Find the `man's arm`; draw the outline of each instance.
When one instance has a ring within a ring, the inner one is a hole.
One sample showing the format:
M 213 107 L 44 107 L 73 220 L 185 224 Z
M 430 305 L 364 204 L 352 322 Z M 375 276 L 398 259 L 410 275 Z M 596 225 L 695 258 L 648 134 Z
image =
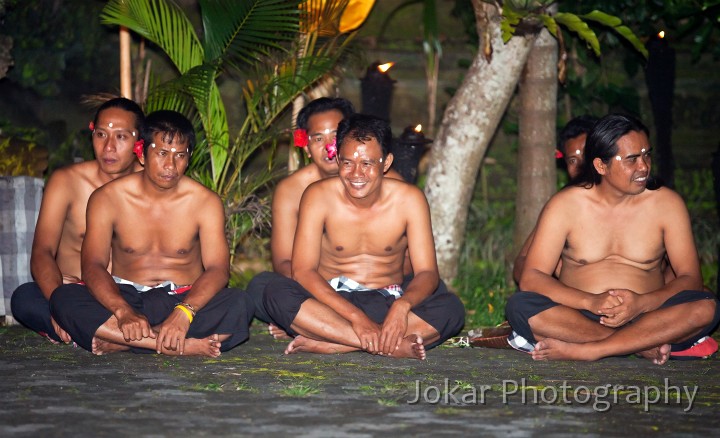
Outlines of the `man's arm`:
M 381 351 L 385 354 L 392 354 L 399 346 L 407 330 L 409 312 L 433 293 L 439 283 L 439 277 L 431 225 L 429 206 L 422 192 L 414 187 L 403 188 L 402 197 L 405 205 L 397 207 L 406 213 L 407 226 L 406 231 L 409 252 L 415 274 L 402 296 L 393 303 L 382 325 L 381 341 Z
M 31 274 L 37 283 L 45 298 L 49 300 L 51 295 L 56 288 L 63 284 L 63 275 L 57 263 L 56 258 L 71 201 L 72 194 L 67 187 L 67 170 L 61 169 L 53 174 L 45 188 L 34 236 L 31 255 Z M 71 341 L 70 335 L 57 324 L 51 316 L 51 322 L 58 336 L 66 343 Z
M 202 263 L 204 271 L 194 282 L 190 291 L 186 292 L 183 302 L 189 304 L 196 312 L 203 308 L 217 293 L 227 285 L 229 278 L 229 250 L 225 234 L 225 217 L 223 205 L 218 196 L 213 193 L 208 193 L 207 199 L 197 203 L 203 207 L 202 219 L 198 219 L 198 229 Z M 184 312 L 176 308 L 160 326 L 157 338 L 157 352 L 161 352 L 161 346 L 173 350 L 177 350 L 182 354 L 184 350 L 185 337 L 190 325 L 189 319 Z
M 521 276 L 527 257 L 528 252 L 533 240 L 536 230 L 536 226 L 528 236 L 514 262 L 513 271 L 513 278 L 515 282 L 519 285 Z
M 83 279 L 91 293 L 97 300 L 117 318 L 118 325 L 127 341 L 138 340 L 148 337 L 155 338 L 155 335 L 145 317 L 137 314 L 134 310 L 122 297 L 117 286 L 107 268 L 110 259 L 113 228 L 114 214 L 117 210 L 115 203 L 106 193 L 106 189 L 100 188 L 92 194 L 88 202 L 86 217 L 86 234 L 83 242 L 81 255 L 82 273 Z
M 324 180 L 309 186 L 301 199 L 299 219 L 294 241 L 292 259 L 292 277 L 297 281 L 319 301 L 328 306 L 345 319 L 350 322 L 359 339 L 361 347 L 371 352 L 377 352 L 380 332 L 379 326 L 369 319 L 362 311 L 338 294 L 318 272 L 322 247 L 323 230 L 327 211 L 325 207 L 327 203 L 325 190 L 332 190 L 323 186 Z
M 565 285 L 553 276 L 555 270 L 571 228 L 571 222 L 574 216 L 569 212 L 574 208 L 572 202 L 566 199 L 567 192 L 561 191 L 550 199 L 544 208 L 538 220 L 534 237 L 530 246 L 520 280 L 519 286 L 520 290 L 535 292 L 546 296 L 555 302 L 571 308 L 589 310 L 596 314 L 606 301 L 611 301 L 606 294 L 593 294 L 574 288 Z
M 290 185 L 292 181 L 287 178 L 279 183 L 273 196 L 272 207 L 271 248 L 273 270 L 277 273 L 287 277 L 292 277 L 292 272 L 291 259 L 292 255 L 293 245 L 298 219 L 298 201 L 296 198 L 295 188 Z
M 67 188 L 67 170 L 62 169 L 55 172 L 49 181 L 44 191 L 42 202 L 34 235 L 31 257 L 31 273 L 38 284 L 43 294 L 48 300 L 55 289 L 63 284 L 63 275 L 56 261 L 56 257 L 70 205 L 72 193 Z

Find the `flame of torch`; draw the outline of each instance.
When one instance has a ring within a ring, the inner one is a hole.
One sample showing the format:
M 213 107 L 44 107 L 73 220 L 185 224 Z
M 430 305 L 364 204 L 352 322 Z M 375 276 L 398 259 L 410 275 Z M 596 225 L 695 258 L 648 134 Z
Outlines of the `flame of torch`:
M 388 62 L 390 63 L 387 63 L 380 65 L 377 67 L 380 72 L 384 73 L 388 71 L 394 64 L 393 62 Z

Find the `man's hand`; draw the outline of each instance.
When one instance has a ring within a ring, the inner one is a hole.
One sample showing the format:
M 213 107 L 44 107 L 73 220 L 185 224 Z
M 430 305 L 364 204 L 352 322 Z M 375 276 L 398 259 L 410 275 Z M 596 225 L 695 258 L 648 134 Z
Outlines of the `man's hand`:
M 159 327 L 159 331 L 157 335 L 156 350 L 159 355 L 162 351 L 162 347 L 169 350 L 177 351 L 182 355 L 184 352 L 184 346 L 187 333 L 190 325 L 190 321 L 187 315 L 181 310 L 176 308 Z
M 123 336 L 126 341 L 139 340 L 149 337 L 154 339 L 156 336 L 147 320 L 143 315 L 139 315 L 131 309 L 119 311 L 115 314 L 118 326 L 122 332 Z
M 67 344 L 68 344 L 73 341 L 72 340 L 69 334 L 57 324 L 57 323 L 52 316 L 51 318 L 51 322 L 54 329 L 56 333 L 60 338 L 61 340 Z
M 382 326 L 380 341 L 379 352 L 385 355 L 392 355 L 399 347 L 406 333 L 408 325 L 408 314 L 410 310 L 410 303 L 403 300 L 397 299 L 390 308 Z
M 379 350 L 380 326 L 371 320 L 366 315 L 361 315 L 357 320 L 352 322 L 352 327 L 359 339 L 361 348 L 373 354 L 377 354 Z
M 611 291 L 607 291 L 599 294 L 588 293 L 588 303 L 585 307 L 585 309 L 595 314 L 606 315 L 612 314 L 612 312 L 607 313 L 603 313 L 602 310 L 612 309 L 616 306 L 622 304 L 620 297 L 614 296 L 609 293 Z
M 645 312 L 645 303 L 644 296 L 627 289 L 612 289 L 607 292 L 610 296 L 618 299 L 621 303 L 611 307 L 601 308 L 598 312 L 602 316 L 600 323 L 606 326 L 614 328 L 619 327 L 631 321 L 638 316 Z

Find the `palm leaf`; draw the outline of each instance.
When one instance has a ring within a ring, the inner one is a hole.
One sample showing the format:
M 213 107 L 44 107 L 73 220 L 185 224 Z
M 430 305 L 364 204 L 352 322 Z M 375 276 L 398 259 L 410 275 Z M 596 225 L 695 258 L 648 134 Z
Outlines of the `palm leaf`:
M 205 39 L 205 53 L 207 61 L 221 59 L 235 68 L 254 63 L 259 55 L 267 55 L 271 49 L 283 50 L 280 42 L 291 41 L 299 30 L 299 0 L 200 0 Z
M 185 73 L 191 68 L 202 63 L 203 59 L 203 48 L 191 23 L 183 11 L 176 5 L 163 0 L 110 0 L 101 13 L 102 23 L 123 26 L 135 32 L 144 38 L 157 44 L 168 56 L 181 73 Z

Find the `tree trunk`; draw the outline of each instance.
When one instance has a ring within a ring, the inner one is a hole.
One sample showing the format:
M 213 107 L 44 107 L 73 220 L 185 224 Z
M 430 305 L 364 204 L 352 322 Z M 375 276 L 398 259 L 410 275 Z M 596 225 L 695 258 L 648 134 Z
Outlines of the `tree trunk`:
M 482 49 L 479 50 L 460 88 L 448 104 L 443 120 L 433 145 L 425 191 L 430 207 L 440 275 L 449 285 L 457 273 L 457 266 L 470 202 L 480 165 L 489 144 L 514 91 L 533 42 L 533 37 L 513 37 L 506 45 L 502 41 L 499 22 L 500 18 L 497 8 L 480 0 L 473 0 L 482 48 L 484 41 L 483 35 L 489 35 L 494 49 L 492 62 L 486 61 Z
M 554 153 L 556 142 L 557 96 L 557 70 L 558 50 L 557 41 L 546 29 L 542 29 L 535 41 L 528 57 L 519 87 L 519 137 L 516 205 L 515 214 L 513 258 L 522 246 L 529 234 L 535 226 L 539 214 L 547 200 L 555 193 L 557 176 Z

